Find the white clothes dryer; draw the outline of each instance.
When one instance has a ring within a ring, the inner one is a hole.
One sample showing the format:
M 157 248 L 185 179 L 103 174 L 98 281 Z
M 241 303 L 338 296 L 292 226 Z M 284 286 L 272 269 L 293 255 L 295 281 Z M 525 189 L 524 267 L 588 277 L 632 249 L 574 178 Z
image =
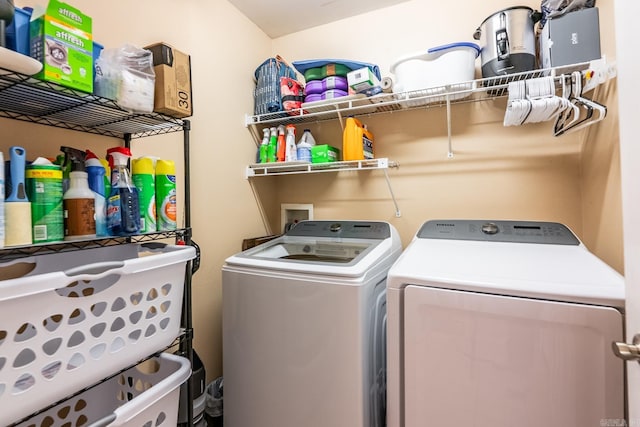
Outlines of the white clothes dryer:
M 624 362 L 613 355 L 610 343 L 623 340 L 624 283 L 621 276 L 589 251 L 566 226 L 556 223 L 509 221 L 440 220 L 426 222 L 388 274 L 388 376 L 387 393 L 388 427 L 514 427 L 587 427 L 622 421 L 625 415 Z
M 306 221 L 298 224 L 282 236 L 228 258 L 222 268 L 224 412 L 224 427 L 383 427 L 385 419 L 385 377 L 386 279 L 388 270 L 402 251 L 400 238 L 394 227 L 384 222 L 354 221 Z

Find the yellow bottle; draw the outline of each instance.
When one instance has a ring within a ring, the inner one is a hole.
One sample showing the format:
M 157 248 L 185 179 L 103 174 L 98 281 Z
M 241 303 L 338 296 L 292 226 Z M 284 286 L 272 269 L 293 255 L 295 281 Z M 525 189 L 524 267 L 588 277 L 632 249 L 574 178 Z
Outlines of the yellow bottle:
M 357 119 L 349 116 L 346 120 L 343 136 L 343 160 L 357 160 L 374 159 L 373 140 L 374 142 L 373 134 Z

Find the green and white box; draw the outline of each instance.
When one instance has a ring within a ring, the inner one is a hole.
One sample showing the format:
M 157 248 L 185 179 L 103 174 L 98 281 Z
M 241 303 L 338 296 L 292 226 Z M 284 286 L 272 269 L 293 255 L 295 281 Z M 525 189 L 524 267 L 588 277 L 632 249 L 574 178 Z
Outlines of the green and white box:
M 320 145 L 312 146 L 311 151 L 312 159 L 312 163 L 321 163 L 334 162 L 339 160 L 340 156 L 340 150 L 330 145 L 324 144 L 326 145 Z
M 34 77 L 57 83 L 75 89 L 91 93 L 93 89 L 93 58 L 92 19 L 77 9 L 65 3 L 55 0 L 50 0 L 46 10 L 34 10 L 30 24 L 30 52 L 32 57 L 43 63 L 43 70 Z

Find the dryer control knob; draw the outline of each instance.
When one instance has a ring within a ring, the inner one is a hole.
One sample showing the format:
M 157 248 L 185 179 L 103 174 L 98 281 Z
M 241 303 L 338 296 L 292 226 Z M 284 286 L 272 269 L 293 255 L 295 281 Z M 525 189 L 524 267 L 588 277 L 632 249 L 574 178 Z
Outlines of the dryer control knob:
M 482 231 L 483 233 L 491 235 L 496 234 L 500 231 L 498 227 L 495 223 L 486 223 L 482 225 Z
M 330 225 L 330 231 L 333 232 L 337 232 L 341 230 L 341 224 L 339 223 L 334 223 Z

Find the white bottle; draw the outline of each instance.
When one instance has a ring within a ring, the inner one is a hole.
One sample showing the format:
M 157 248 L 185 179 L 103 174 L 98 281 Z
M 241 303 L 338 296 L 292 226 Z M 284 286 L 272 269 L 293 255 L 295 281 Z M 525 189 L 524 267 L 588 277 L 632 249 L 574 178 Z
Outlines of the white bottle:
M 63 200 L 64 212 L 65 240 L 92 237 L 96 237 L 95 210 L 95 196 L 93 191 L 89 188 L 87 172 L 81 171 L 72 171 L 69 175 L 69 189 L 64 193 Z
M 285 161 L 294 161 L 298 160 L 297 153 L 297 149 L 295 141 L 295 126 L 291 125 L 287 125 L 286 130 L 287 131 L 286 138 L 285 157 Z
M 312 135 L 309 129 L 304 129 L 303 135 L 301 137 L 297 145 L 297 154 L 298 160 L 303 161 L 312 162 L 311 147 L 315 145 L 315 140 Z
M 311 133 L 310 129 L 304 129 L 303 134 L 301 138 L 301 140 L 305 142 L 311 146 L 315 146 L 316 142 L 312 134 Z

